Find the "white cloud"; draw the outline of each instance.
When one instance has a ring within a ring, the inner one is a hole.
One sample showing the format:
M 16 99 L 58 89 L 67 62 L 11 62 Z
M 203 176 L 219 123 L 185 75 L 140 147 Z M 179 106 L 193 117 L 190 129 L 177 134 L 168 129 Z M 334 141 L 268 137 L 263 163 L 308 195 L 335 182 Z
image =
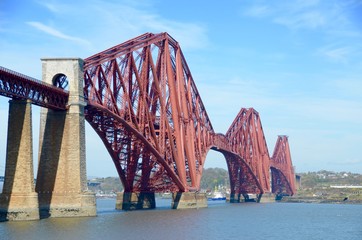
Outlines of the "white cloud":
M 253 17 L 264 17 L 268 16 L 271 12 L 271 10 L 269 6 L 265 5 L 253 5 L 244 12 L 245 15 Z
M 302 28 L 313 29 L 325 26 L 327 21 L 326 16 L 320 12 L 316 11 L 308 11 L 306 12 L 296 13 L 293 15 L 286 15 L 279 17 L 274 18 L 274 22 L 279 24 L 284 25 L 292 29 L 298 29 Z
M 178 41 L 184 50 L 205 48 L 209 43 L 205 26 L 197 23 L 181 21 L 176 21 L 162 17 L 148 2 L 139 1 L 135 3 L 132 1 L 113 1 L 101 2 L 97 0 L 91 0 L 86 2 L 82 1 L 77 1 L 70 4 L 66 4 L 60 1 L 38 2 L 44 6 L 57 16 L 58 21 L 61 21 L 62 26 L 67 27 L 74 32 L 79 26 L 82 31 L 82 39 L 67 35 L 61 32 L 38 23 L 32 24 L 34 27 L 60 38 L 81 42 L 85 39 L 91 43 L 94 48 L 88 48 L 93 53 L 103 50 L 146 32 L 160 33 L 161 32 L 167 32 Z M 72 22 L 72 18 L 76 21 L 83 20 L 80 22 Z
M 88 41 L 77 37 L 73 37 L 65 34 L 51 27 L 47 26 L 42 23 L 38 22 L 34 22 L 30 21 L 31 22 L 27 22 L 27 24 L 33 27 L 50 35 L 55 37 L 63 39 L 68 40 L 75 42 L 79 44 L 83 44 L 87 45 L 91 44 Z
M 167 32 L 178 41 L 179 41 L 183 49 L 198 49 L 206 47 L 208 44 L 208 40 L 206 28 L 200 24 L 189 22 L 181 22 L 163 18 L 163 17 L 156 13 L 158 12 L 152 13 L 147 10 L 143 10 L 142 7 L 136 8 L 130 5 L 126 5 L 121 3 L 105 3 L 100 6 L 97 2 L 90 2 L 85 7 L 90 11 L 94 11 L 94 15 L 97 15 L 97 19 L 91 20 L 93 21 L 102 22 L 106 27 L 101 28 L 102 36 L 127 36 L 116 41 L 126 40 L 129 38 L 134 37 L 145 32 L 151 32 L 156 33 L 163 32 Z M 93 29 L 89 29 L 90 33 Z M 96 42 L 99 39 L 95 38 Z M 97 24 L 96 22 L 92 24 Z
M 277 1 L 279 2 L 263 1 L 259 2 L 259 5 L 252 5 L 244 11 L 244 15 L 252 17 L 268 17 L 275 23 L 285 26 L 293 30 L 306 29 L 318 29 L 323 28 L 324 30 L 343 31 L 351 27 L 351 21 L 348 16 L 347 9 L 352 8 L 354 5 L 353 1 L 346 1 L 342 3 L 338 1 L 322 0 L 296 0 L 292 1 Z
M 42 5 L 52 12 L 55 12 L 56 13 L 60 11 L 60 10 L 57 6 L 53 4 L 49 1 L 45 2 L 39 1 L 36 2 L 41 5 Z
M 353 47 L 345 46 L 338 47 L 334 45 L 329 45 L 321 48 L 317 51 L 319 54 L 327 58 L 332 61 L 342 63 L 347 63 L 348 59 L 349 59 L 351 54 L 354 53 L 354 52 L 352 48 Z

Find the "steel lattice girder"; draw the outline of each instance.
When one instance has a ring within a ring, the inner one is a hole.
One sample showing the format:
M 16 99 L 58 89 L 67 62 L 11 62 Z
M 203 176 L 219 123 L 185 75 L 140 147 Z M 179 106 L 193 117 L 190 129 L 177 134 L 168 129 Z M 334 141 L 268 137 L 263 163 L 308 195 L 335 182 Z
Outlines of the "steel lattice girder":
M 279 170 L 273 167 L 271 167 L 272 186 L 272 193 L 279 194 L 293 195 L 293 191 L 290 186 L 287 179 L 283 173 Z
M 44 107 L 56 110 L 66 110 L 66 107 L 68 100 L 69 93 L 62 89 L 45 83 L 35 79 L 27 76 L 5 68 L 0 66 L 0 95 L 12 98 L 21 99 L 27 99 L 31 100 L 33 104 Z
M 244 194 L 251 193 L 260 194 L 264 193 L 263 189 L 251 168 L 240 156 L 240 155 L 228 152 L 221 151 L 225 157 L 227 163 L 230 180 L 230 188 L 231 194 Z
M 143 137 L 122 119 L 117 117 L 101 108 L 97 108 L 89 106 L 85 110 L 86 119 L 96 131 L 104 143 L 113 160 L 118 173 L 124 185 L 125 192 L 137 191 L 159 191 L 172 190 L 176 191 L 178 188 L 175 183 L 181 184 L 178 179 L 169 168 L 169 166 L 164 160 Z M 171 174 L 166 174 L 168 172 Z
M 272 172 L 277 179 L 272 179 L 273 183 L 275 182 L 279 185 L 284 185 L 283 188 L 286 194 L 290 195 L 294 194 L 296 190 L 295 185 L 295 178 L 294 169 L 292 163 L 291 157 L 288 140 L 288 136 L 278 136 L 278 137 L 271 160 L 271 168 Z M 275 189 L 281 189 L 279 186 Z
M 119 173 L 123 184 L 133 191 L 141 191 L 139 182 L 146 177 L 135 178 L 139 174 L 149 174 L 143 172 L 141 168 L 146 160 L 143 156 L 147 155 L 151 156 L 150 152 L 163 157 L 154 159 L 163 163 L 168 175 L 177 177 L 172 179 L 176 184 L 180 191 L 195 190 L 199 188 L 202 170 L 208 148 L 211 144 L 213 129 L 178 43 L 165 33 L 160 34 L 146 34 L 86 59 L 85 60 L 85 96 L 88 102 L 88 106 L 106 111 L 125 121 L 112 128 L 118 128 L 117 133 L 125 138 L 127 134 L 124 125 L 128 125 L 143 144 L 149 143 L 147 149 L 142 152 L 134 150 L 123 154 L 117 154 L 117 136 L 107 142 L 113 142 L 112 148 L 108 150 L 113 152 L 112 157 L 114 162 L 127 162 L 119 166 L 123 169 Z M 162 176 L 164 171 L 160 168 L 151 170 L 157 176 Z M 149 188 L 157 188 L 150 183 L 157 182 L 149 178 L 148 183 Z M 87 117 L 93 127 L 94 118 Z M 120 143 L 121 147 L 127 143 Z M 161 190 L 167 187 L 163 186 Z
M 166 33 L 157 34 L 147 33 L 85 59 L 85 79 L 84 94 L 88 104 L 86 108 L 86 118 L 102 139 L 112 157 L 126 191 L 132 192 L 149 191 L 188 191 L 199 190 L 203 167 L 207 152 L 211 149 L 222 152 L 227 160 L 233 193 L 262 193 L 270 191 L 269 170 L 270 160 L 259 115 L 254 109 L 242 109 L 225 135 L 215 134 L 184 57 L 178 43 Z
M 228 138 L 230 150 L 240 156 L 251 169 L 252 173 L 260 184 L 260 193 L 269 192 L 270 190 L 270 179 L 269 175 L 270 161 L 268 150 L 259 115 L 253 108 L 245 109 L 247 108 L 242 108 L 225 135 L 227 140 Z
M 242 108 L 225 135 L 215 133 L 182 52 L 178 43 L 166 33 L 157 34 L 147 33 L 85 59 L 84 71 L 84 94 L 87 104 L 85 111 L 86 119 L 100 136 L 112 158 L 126 191 L 133 192 L 150 191 L 154 192 L 175 191 L 193 191 L 199 189 L 206 154 L 212 149 L 223 153 L 228 164 L 232 193 L 255 193 L 260 194 L 270 191 L 269 168 L 273 177 L 273 192 L 293 195 L 295 191 L 295 182 L 288 141 L 286 136 L 279 136 L 272 159 L 270 159 L 259 115 L 253 108 Z M 66 110 L 69 92 L 16 72 L 0 67 L 0 95 L 20 99 L 31 99 L 33 104 L 57 110 Z

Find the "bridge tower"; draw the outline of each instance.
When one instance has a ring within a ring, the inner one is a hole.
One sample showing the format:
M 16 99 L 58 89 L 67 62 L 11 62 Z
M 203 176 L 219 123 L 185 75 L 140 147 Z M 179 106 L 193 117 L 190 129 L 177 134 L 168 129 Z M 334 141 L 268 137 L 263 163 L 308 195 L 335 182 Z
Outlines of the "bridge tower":
M 32 123 L 31 102 L 26 100 L 16 100 L 14 99 L 9 101 L 9 108 L 8 127 L 7 142 L 5 176 L 3 191 L 0 197 L 0 221 L 34 220 L 39 219 L 38 198 L 34 188 L 33 155 Z
M 65 88 L 67 81 L 69 85 L 69 97 L 67 111 L 59 111 L 48 109 L 42 109 L 40 121 L 39 154 L 39 163 L 36 187 L 36 192 L 38 192 L 39 204 L 41 217 L 63 217 L 96 216 L 96 207 L 94 194 L 87 191 L 86 165 L 85 150 L 85 129 L 84 108 L 86 104 L 84 100 L 83 87 L 83 60 L 78 58 L 54 58 L 50 59 L 42 59 L 42 77 L 44 82 Z

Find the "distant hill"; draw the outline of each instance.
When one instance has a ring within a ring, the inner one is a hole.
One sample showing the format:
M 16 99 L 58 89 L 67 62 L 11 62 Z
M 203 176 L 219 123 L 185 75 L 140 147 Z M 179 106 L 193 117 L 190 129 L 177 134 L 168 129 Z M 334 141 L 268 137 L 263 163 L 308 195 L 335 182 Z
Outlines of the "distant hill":
M 299 176 L 301 176 L 301 188 L 304 189 L 309 189 L 318 188 L 329 187 L 332 185 L 362 185 L 362 174 L 353 173 L 349 172 L 335 172 L 331 171 L 321 170 L 322 171 L 314 172 L 302 173 L 298 173 Z
M 292 202 L 302 202 L 325 203 L 351 203 L 362 204 L 362 175 L 360 174 L 348 172 L 337 172 L 322 170 L 317 172 L 300 173 L 297 175 L 301 176 L 301 185 L 297 192 L 294 196 L 290 197 L 283 198 L 283 201 Z
M 215 188 L 229 188 L 230 184 L 228 171 L 222 168 L 207 168 L 203 170 L 203 172 L 200 185 L 202 190 L 215 190 Z
M 229 178 L 228 171 L 222 168 L 208 168 L 203 170 L 203 175 L 201 181 L 201 189 L 206 190 L 213 190 L 216 188 L 229 188 Z M 119 192 L 123 191 L 123 187 L 118 177 L 108 177 L 104 178 L 94 177 L 88 177 L 88 186 L 89 190 L 96 192 L 102 193 L 106 193 Z
M 362 174 L 359 174 L 347 172 L 337 172 L 322 170 L 317 172 L 297 173 L 301 178 L 301 187 L 300 192 L 312 192 L 317 191 L 328 188 L 332 185 L 362 185 Z M 201 190 L 214 190 L 217 188 L 229 188 L 229 176 L 228 171 L 222 168 L 207 168 L 203 170 L 201 182 Z M 88 178 L 88 185 L 89 189 L 96 192 L 101 191 L 105 193 L 122 191 L 123 187 L 118 177 L 94 178 Z

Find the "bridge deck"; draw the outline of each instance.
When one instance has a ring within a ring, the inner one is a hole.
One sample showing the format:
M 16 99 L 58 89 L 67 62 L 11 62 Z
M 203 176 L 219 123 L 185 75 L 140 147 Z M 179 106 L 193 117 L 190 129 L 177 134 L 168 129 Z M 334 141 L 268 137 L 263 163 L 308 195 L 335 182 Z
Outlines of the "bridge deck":
M 33 104 L 44 107 L 56 110 L 66 110 L 66 105 L 68 101 L 69 93 L 65 90 L 43 82 L 39 80 L 0 66 L 0 95 L 5 96 L 10 98 L 21 99 L 27 99 L 31 100 Z

